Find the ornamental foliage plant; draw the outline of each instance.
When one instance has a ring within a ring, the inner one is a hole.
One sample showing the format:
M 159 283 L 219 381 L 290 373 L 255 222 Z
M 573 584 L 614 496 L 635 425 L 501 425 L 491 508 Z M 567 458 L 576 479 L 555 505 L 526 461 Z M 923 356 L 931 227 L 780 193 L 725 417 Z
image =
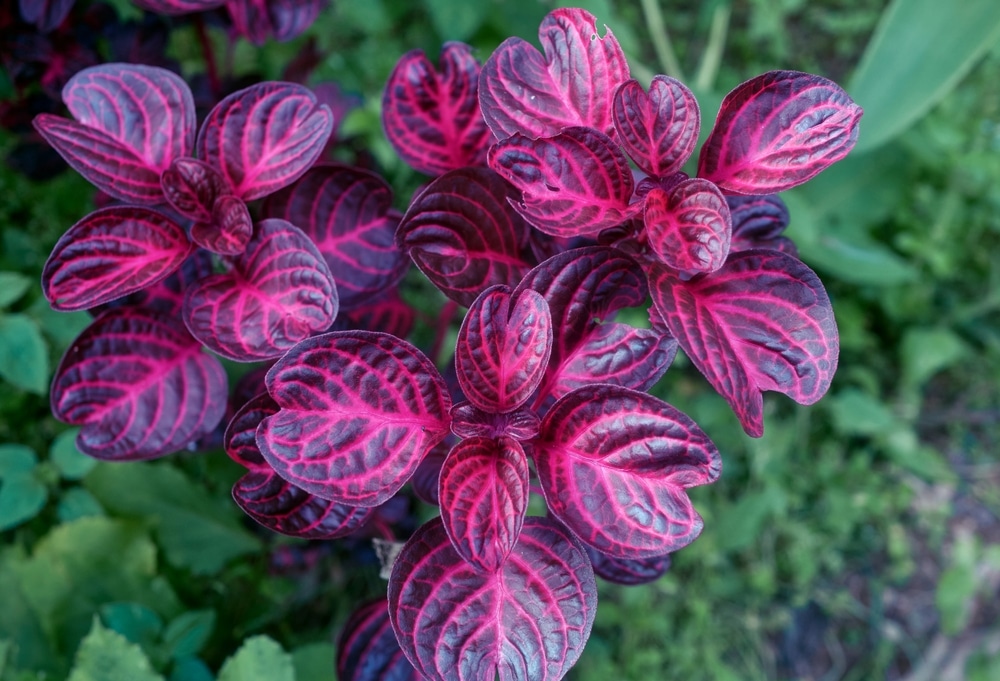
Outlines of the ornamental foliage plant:
M 57 418 L 80 427 L 79 450 L 99 459 L 131 462 L 221 444 L 248 471 L 233 486 L 234 501 L 255 521 L 276 532 L 321 541 L 359 533 L 392 539 L 379 512 L 397 496 L 413 493 L 441 510 L 407 539 L 391 564 L 387 598 L 358 608 L 341 635 L 336 668 L 341 679 L 553 680 L 562 678 L 583 652 L 597 608 L 596 576 L 628 585 L 652 581 L 669 569 L 669 555 L 696 539 L 704 525 L 685 490 L 718 480 L 723 464 L 717 447 L 692 419 L 649 393 L 681 350 L 729 404 L 749 436 L 764 433 L 762 391 L 778 391 L 805 405 L 825 394 L 838 364 L 838 334 L 826 290 L 782 234 L 790 216 L 777 193 L 805 182 L 852 150 L 862 111 L 836 83 L 792 70 L 764 73 L 729 92 L 688 176 L 699 138 L 701 113 L 691 90 L 674 78 L 658 75 L 647 85 L 633 79 L 616 37 L 582 9 L 558 9 L 539 28 L 542 50 L 510 37 L 480 66 L 468 45 L 447 43 L 436 66 L 421 51 L 404 54 L 390 76 L 381 105 L 385 135 L 404 161 L 431 179 L 399 214 L 387 183 L 371 171 L 321 160 L 335 124 L 330 108 L 304 85 L 264 82 L 223 97 L 198 123 L 192 93 L 180 77 L 161 67 L 114 63 L 81 70 L 62 89 L 71 120 L 45 113 L 34 121 L 39 133 L 106 197 L 105 206 L 79 220 L 57 244 L 44 268 L 43 291 L 55 310 L 92 310 L 93 321 L 68 349 L 54 378 L 50 402 Z M 449 299 L 448 309 L 467 308 L 447 371 L 406 339 L 414 317 L 396 291 L 411 262 Z M 323 3 L 288 2 L 243 32 L 251 38 L 302 30 Z M 144 7 L 177 13 L 226 6 L 232 14 L 262 2 L 144 2 Z M 218 358 L 257 364 L 229 398 L 226 371 Z M 648 307 L 649 324 L 640 329 L 615 319 L 619 310 Z M 527 513 L 534 493 L 545 513 Z

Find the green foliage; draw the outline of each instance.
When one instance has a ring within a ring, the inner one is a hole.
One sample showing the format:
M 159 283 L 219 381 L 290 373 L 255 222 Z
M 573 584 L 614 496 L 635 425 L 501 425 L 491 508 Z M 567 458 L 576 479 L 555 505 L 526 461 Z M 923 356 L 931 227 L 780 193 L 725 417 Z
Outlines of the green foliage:
M 0 446 L 0 531 L 9 529 L 37 515 L 46 502 L 48 494 L 47 489 L 36 475 L 37 457 L 31 449 L 21 445 L 9 444 Z
M 247 639 L 237 652 L 225 662 L 219 673 L 218 681 L 254 681 L 264 677 L 270 681 L 295 681 L 295 670 L 291 655 L 285 652 L 278 643 L 265 636 L 256 636 Z
M 105 628 L 95 619 L 91 631 L 81 643 L 69 681 L 163 681 L 163 677 L 154 671 L 149 660 L 140 647 L 116 632 Z

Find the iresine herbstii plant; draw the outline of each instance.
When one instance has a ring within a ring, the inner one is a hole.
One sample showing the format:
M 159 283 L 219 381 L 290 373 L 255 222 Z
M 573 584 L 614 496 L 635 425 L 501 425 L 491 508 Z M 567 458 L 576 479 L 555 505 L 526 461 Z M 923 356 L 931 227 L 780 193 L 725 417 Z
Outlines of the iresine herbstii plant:
M 75 122 L 41 115 L 36 127 L 75 169 L 120 203 L 85 216 L 59 241 L 44 271 L 43 290 L 56 309 L 93 309 L 96 318 L 68 350 L 53 381 L 52 409 L 60 419 L 82 426 L 78 446 L 93 457 L 121 461 L 161 456 L 205 441 L 224 417 L 227 387 L 222 365 L 202 348 L 239 362 L 277 361 L 239 385 L 222 442 L 230 456 L 249 470 L 232 489 L 235 500 L 253 519 L 277 532 L 324 540 L 370 529 L 383 504 L 409 488 L 441 511 L 405 542 L 392 565 L 387 599 L 364 605 L 349 619 L 336 661 L 340 679 L 559 680 L 580 656 L 596 615 L 596 575 L 629 585 L 651 581 L 668 569 L 670 554 L 696 539 L 703 525 L 685 490 L 719 478 L 720 453 L 693 420 L 645 391 L 662 378 L 679 347 L 732 407 L 748 435 L 763 434 L 762 390 L 776 390 L 809 405 L 825 394 L 837 365 L 838 339 L 829 298 L 783 233 L 789 217 L 776 193 L 806 181 L 853 148 L 861 111 L 837 85 L 816 75 L 779 71 L 757 77 L 728 93 L 691 178 L 681 170 L 695 149 L 701 120 L 692 92 L 675 79 L 657 75 L 647 91 L 633 79 L 611 30 L 600 36 L 593 15 L 564 8 L 547 15 L 539 32 L 544 54 L 517 37 L 505 41 L 481 68 L 465 44 L 446 44 L 438 69 L 420 52 L 405 54 L 390 77 L 382 103 L 386 135 L 405 161 L 434 178 L 399 216 L 386 183 L 370 172 L 318 161 L 331 130 L 333 116 L 304 86 L 269 82 L 229 95 L 196 127 L 192 96 L 178 76 L 157 68 L 115 64 L 87 69 L 68 82 L 63 95 Z M 411 316 L 393 292 L 411 260 L 456 305 L 469 308 L 456 339 L 453 380 L 406 339 Z M 613 321 L 618 310 L 644 305 L 652 297 L 649 329 Z M 527 515 L 532 491 L 544 498 L 547 516 Z

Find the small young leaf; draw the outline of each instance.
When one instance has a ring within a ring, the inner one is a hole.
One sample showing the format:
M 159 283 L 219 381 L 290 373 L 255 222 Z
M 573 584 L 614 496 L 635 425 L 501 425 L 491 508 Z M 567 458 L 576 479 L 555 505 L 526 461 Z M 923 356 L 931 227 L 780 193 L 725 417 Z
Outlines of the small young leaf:
M 144 647 L 154 645 L 159 639 L 164 626 L 160 615 L 148 607 L 138 603 L 130 602 L 116 602 L 102 605 L 99 611 L 101 621 L 107 628 L 120 634 L 130 642 Z
M 697 143 L 700 126 L 700 113 L 697 102 L 692 92 L 677 79 L 657 74 L 652 80 L 648 95 L 637 80 L 630 80 L 619 86 L 614 95 L 613 116 L 615 127 L 629 157 L 647 174 L 656 177 L 665 177 L 680 170 L 692 153 Z
M 221 174 L 210 165 L 200 160 L 188 157 L 181 157 L 174 160 L 170 167 L 161 174 L 160 181 L 164 194 L 171 206 L 185 217 L 197 221 L 209 221 L 212 217 L 212 208 L 218 196 L 227 192 L 228 186 Z
M 56 465 L 62 477 L 67 480 L 80 480 L 97 464 L 96 460 L 81 453 L 77 447 L 75 441 L 79 434 L 79 429 L 73 428 L 61 433 L 53 440 L 49 452 L 49 460 Z
M 195 222 L 191 228 L 191 239 L 200 246 L 214 253 L 232 256 L 241 255 L 246 249 L 253 233 L 253 224 L 251 216 L 244 201 L 230 194 L 224 194 L 217 197 L 212 206 L 211 216 L 207 222 Z
M 658 188 L 652 189 L 646 196 L 643 220 L 651 247 L 663 262 L 672 268 L 688 275 L 715 271 L 723 265 L 729 253 L 732 234 L 732 218 L 725 198 L 716 186 L 706 180 L 694 178 L 679 183 L 668 192 Z
M 295 674 L 291 656 L 283 650 L 281 646 L 267 636 L 254 636 L 246 640 L 237 652 L 224 663 L 219 673 L 218 681 L 259 681 L 263 679 L 270 681 L 295 681 Z
M 48 344 L 42 336 L 34 319 L 22 314 L 0 314 L 0 378 L 8 382 L 15 387 L 44 396 L 48 390 L 50 370 Z
M 197 655 L 207 642 L 212 633 L 215 626 L 216 614 L 214 610 L 197 610 L 183 613 L 170 621 L 163 633 L 163 649 L 169 657 L 176 659 Z

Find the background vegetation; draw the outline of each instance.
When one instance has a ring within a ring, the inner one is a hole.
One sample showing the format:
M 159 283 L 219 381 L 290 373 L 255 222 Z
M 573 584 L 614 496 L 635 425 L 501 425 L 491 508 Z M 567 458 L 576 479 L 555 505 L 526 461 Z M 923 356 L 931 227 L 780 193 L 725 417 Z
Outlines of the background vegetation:
M 594 635 L 571 677 L 578 680 L 933 679 L 1000 679 L 1000 184 L 1000 8 L 991 0 L 971 0 L 955 5 L 924 0 L 644 0 L 638 3 L 579 0 L 615 31 L 641 81 L 658 72 L 682 74 L 700 96 L 706 132 L 723 93 L 750 76 L 775 68 L 812 71 L 841 81 L 866 110 L 858 149 L 846 160 L 786 197 L 802 258 L 819 272 L 832 297 L 842 337 L 841 371 L 823 402 L 808 409 L 769 394 L 766 436 L 746 439 L 722 399 L 681 358 L 656 390 L 688 413 L 716 440 L 725 459 L 721 482 L 692 495 L 707 523 L 701 539 L 675 556 L 672 572 L 654 584 L 633 589 L 603 586 Z M 221 452 L 176 455 L 160 462 L 120 465 L 96 463 L 75 452 L 72 431 L 50 417 L 46 393 L 55 362 L 88 318 L 50 312 L 38 289 L 41 267 L 57 237 L 93 206 L 90 185 L 70 171 L 36 184 L 5 165 L 0 166 L 0 652 L 0 680 L 89 679 L 175 680 L 221 679 L 332 680 L 333 637 L 359 597 L 383 590 L 375 557 L 365 543 L 305 544 L 258 531 L 230 501 L 229 488 L 240 472 Z M 312 81 L 334 81 L 361 102 L 340 127 L 348 148 L 370 150 L 370 160 L 395 185 L 400 209 L 422 180 L 396 160 L 379 129 L 380 89 L 399 55 L 416 47 L 435 55 L 445 39 L 471 42 L 483 58 L 509 34 L 534 40 L 538 22 L 556 3 L 539 0 L 341 0 L 290 45 L 235 45 L 236 70 L 276 78 L 311 39 L 325 55 Z M 168 47 L 189 77 L 205 69 L 193 28 L 178 25 Z M 127 18 L 139 18 L 139 11 L 123 0 L 112 3 Z M 437 301 L 410 296 L 433 319 Z M 8 156 L 18 139 L 4 132 L 0 152 Z M 7 76 L 0 78 L 0 100 L 14 95 Z M 210 38 L 225 51 L 226 36 L 213 28 Z

